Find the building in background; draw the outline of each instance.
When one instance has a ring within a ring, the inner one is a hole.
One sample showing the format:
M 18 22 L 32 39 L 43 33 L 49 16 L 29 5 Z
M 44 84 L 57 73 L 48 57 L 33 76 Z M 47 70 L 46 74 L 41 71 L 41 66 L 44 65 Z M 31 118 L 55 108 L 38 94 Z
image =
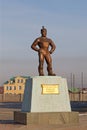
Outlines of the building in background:
M 82 88 L 81 92 L 85 94 L 86 92 L 87 94 L 87 88 Z
M 0 94 L 3 94 L 4 90 L 4 87 L 2 86 L 0 86 Z
M 25 85 L 27 77 L 28 78 L 30 77 L 22 76 L 16 76 L 18 77 L 14 77 L 10 79 L 10 80 L 5 82 L 3 86 L 4 86 L 4 94 L 24 94 Z

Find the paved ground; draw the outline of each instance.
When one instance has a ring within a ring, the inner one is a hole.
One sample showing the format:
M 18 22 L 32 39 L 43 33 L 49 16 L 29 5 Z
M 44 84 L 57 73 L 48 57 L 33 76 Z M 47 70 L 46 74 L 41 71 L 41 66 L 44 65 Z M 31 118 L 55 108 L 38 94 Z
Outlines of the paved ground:
M 59 125 L 61 126 L 57 125 L 23 125 L 14 123 L 13 118 L 13 111 L 15 111 L 15 109 L 6 109 L 6 108 L 4 109 L 0 108 L 0 130 L 87 130 L 87 113 L 80 113 L 79 116 L 79 124 L 65 125 L 63 126 Z M 19 109 L 17 110 L 16 108 L 17 112 Z

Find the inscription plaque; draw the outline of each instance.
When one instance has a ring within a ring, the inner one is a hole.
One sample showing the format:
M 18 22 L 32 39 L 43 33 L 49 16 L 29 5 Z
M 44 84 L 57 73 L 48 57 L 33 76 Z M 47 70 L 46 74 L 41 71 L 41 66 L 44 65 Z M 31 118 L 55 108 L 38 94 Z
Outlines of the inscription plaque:
M 59 94 L 59 85 L 57 84 L 43 84 L 41 85 L 42 89 L 42 94 Z

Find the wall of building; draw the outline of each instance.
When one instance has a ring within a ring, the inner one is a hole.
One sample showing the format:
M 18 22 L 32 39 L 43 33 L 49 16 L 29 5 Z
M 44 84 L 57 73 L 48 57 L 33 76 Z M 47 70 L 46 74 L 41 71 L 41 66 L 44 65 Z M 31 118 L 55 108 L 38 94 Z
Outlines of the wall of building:
M 0 102 L 22 102 L 23 100 L 23 94 L 0 94 Z M 69 93 L 70 101 L 87 101 L 87 93 L 84 94 L 80 93 Z
M 22 102 L 23 100 L 23 94 L 0 94 L 0 102 Z
M 70 101 L 87 101 L 87 93 L 69 93 Z

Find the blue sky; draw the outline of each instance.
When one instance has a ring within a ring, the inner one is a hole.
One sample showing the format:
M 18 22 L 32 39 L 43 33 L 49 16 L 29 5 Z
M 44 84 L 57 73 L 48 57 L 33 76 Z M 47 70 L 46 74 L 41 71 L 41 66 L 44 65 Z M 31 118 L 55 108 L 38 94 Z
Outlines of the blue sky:
M 30 47 L 35 38 L 39 37 L 40 35 L 40 30 L 43 25 L 47 28 L 48 32 L 48 37 L 49 37 L 54 41 L 56 45 L 56 49 L 52 56 L 53 58 L 53 66 L 54 70 L 58 76 L 65 76 L 69 77 L 70 73 L 72 72 L 74 73 L 80 78 L 79 76 L 81 72 L 84 72 L 84 75 L 87 79 L 87 24 L 87 0 L 43 0 L 45 1 L 37 0 L 0 0 L 0 84 L 1 84 L 6 80 L 13 76 L 20 75 L 38 75 L 37 69 L 38 63 L 38 58 L 37 53 L 33 51 Z

